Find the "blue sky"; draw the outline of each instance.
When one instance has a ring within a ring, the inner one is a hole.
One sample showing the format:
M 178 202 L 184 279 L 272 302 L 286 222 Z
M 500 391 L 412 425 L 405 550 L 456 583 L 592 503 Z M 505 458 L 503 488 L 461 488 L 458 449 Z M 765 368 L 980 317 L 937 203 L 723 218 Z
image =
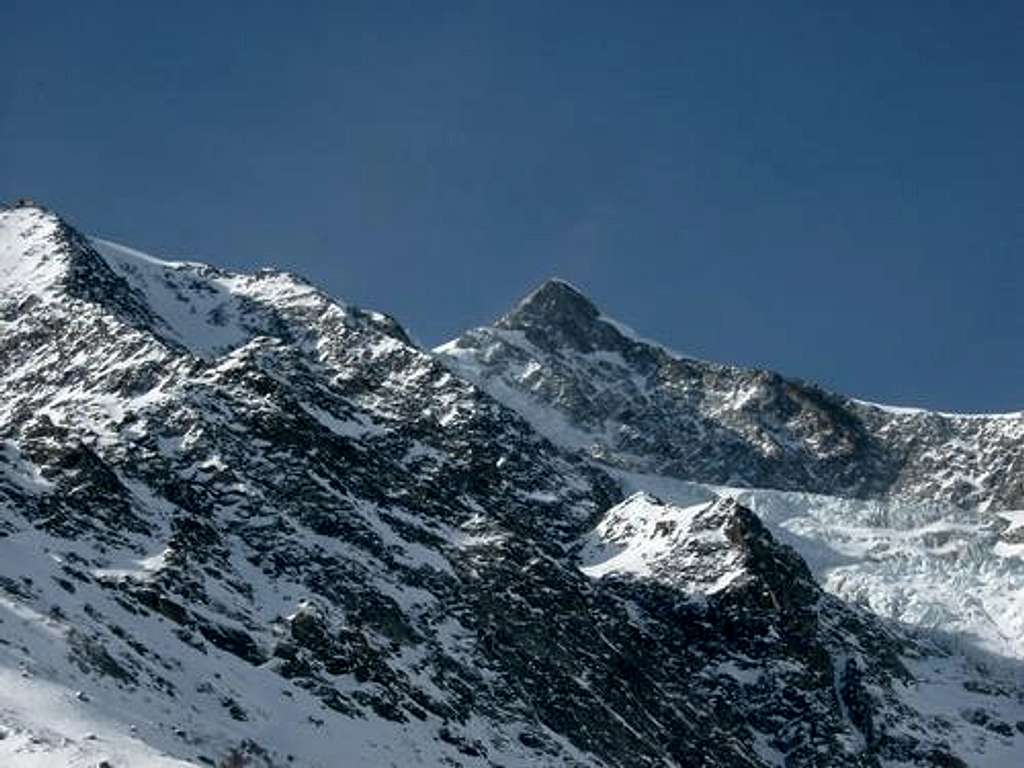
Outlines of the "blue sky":
M 559 275 L 583 287 L 605 310 L 644 333 L 697 356 L 771 368 L 869 399 L 967 411 L 1024 409 L 1021 296 L 1024 291 L 1024 7 L 1017 3 L 354 3 L 76 3 L 7 1 L 0 30 L 0 199 L 35 196 L 90 232 L 166 256 L 182 256 L 240 268 L 271 264 L 299 271 L 342 298 L 395 314 L 422 343 L 436 344 L 466 327 L 489 322 L 547 276 Z

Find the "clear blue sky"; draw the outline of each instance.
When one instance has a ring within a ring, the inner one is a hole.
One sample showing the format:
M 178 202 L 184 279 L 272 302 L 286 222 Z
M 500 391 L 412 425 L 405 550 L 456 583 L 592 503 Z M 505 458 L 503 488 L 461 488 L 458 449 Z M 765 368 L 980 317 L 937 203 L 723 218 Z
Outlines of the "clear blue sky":
M 609 313 L 680 350 L 712 359 L 765 366 L 870 399 L 961 410 L 1024 409 L 1024 138 L 1024 6 L 1017 2 L 840 3 L 300 2 L 113 3 L 6 0 L 0 22 L 0 199 L 35 196 L 90 232 L 167 256 L 186 256 L 241 269 L 270 263 L 301 272 L 341 298 L 393 313 L 424 343 L 436 343 L 469 326 L 487 323 L 545 277 L 556 274 L 579 284 Z

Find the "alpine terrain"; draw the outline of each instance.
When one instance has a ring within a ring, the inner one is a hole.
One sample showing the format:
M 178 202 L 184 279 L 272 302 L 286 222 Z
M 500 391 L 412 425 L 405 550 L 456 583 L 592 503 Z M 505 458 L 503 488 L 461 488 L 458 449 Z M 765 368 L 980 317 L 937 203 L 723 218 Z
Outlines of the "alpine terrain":
M 0 209 L 0 765 L 91 768 L 415 766 L 712 767 L 1020 766 L 1024 740 L 1024 512 L 1024 416 L 952 416 L 863 403 L 776 374 L 697 361 L 640 338 L 562 280 L 545 283 L 502 319 L 431 351 L 418 348 L 393 318 L 339 302 L 297 276 L 268 269 L 241 275 L 198 263 L 164 261 L 81 233 L 43 207 L 24 202 Z

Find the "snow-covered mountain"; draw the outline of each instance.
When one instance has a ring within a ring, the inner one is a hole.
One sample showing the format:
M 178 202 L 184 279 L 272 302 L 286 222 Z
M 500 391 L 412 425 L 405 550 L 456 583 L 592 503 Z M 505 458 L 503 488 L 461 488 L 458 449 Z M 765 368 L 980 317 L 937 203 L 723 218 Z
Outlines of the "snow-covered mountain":
M 585 296 L 565 281 L 551 279 L 491 327 L 475 329 L 439 348 L 455 369 L 522 413 L 540 430 L 560 445 L 584 449 L 600 461 L 630 470 L 722 485 L 789 490 L 849 497 L 945 502 L 964 507 L 1024 509 L 1024 414 L 965 416 L 875 405 L 847 398 L 775 373 L 695 360 L 640 338 L 628 328 L 602 314 Z
M 995 653 L 1024 660 L 1024 517 L 1020 495 L 1024 476 L 1024 414 L 956 415 L 864 403 L 773 373 L 699 361 L 650 342 L 605 315 L 572 285 L 556 279 L 542 285 L 492 327 L 476 329 L 437 349 L 453 369 L 518 411 L 552 441 L 602 466 L 631 490 L 651 491 L 684 504 L 721 495 L 737 498 L 761 517 L 775 536 L 799 550 L 827 590 L 890 619 L 915 626 L 956 631 L 965 642 Z
M 392 319 L 337 302 L 297 277 L 269 270 L 243 276 L 200 264 L 166 262 L 82 235 L 42 207 L 23 204 L 0 211 L 0 762 L 13 766 L 536 766 L 1014 766 L 1024 740 L 1024 687 L 1016 646 L 979 645 L 966 611 L 950 600 L 954 623 L 924 630 L 904 605 L 948 600 L 942 589 L 887 612 L 857 592 L 890 594 L 886 563 L 912 562 L 919 551 L 960 575 L 979 562 L 978 583 L 1004 578 L 1006 605 L 1015 604 L 1018 518 L 1009 513 L 1020 491 L 1009 478 L 1018 419 L 968 420 L 889 414 L 774 377 L 712 366 L 694 380 L 671 379 L 673 366 L 703 366 L 632 338 L 601 317 L 564 325 L 546 306 L 592 306 L 561 283 L 544 287 L 495 329 L 476 331 L 437 354 L 417 349 Z M 683 424 L 693 401 L 704 442 L 684 456 L 682 437 L 658 422 L 649 404 Z M 753 391 L 736 420 L 704 412 L 744 375 Z M 965 443 L 942 456 L 940 438 L 922 448 L 922 437 L 944 429 Z M 629 438 L 621 406 L 632 396 L 638 409 Z

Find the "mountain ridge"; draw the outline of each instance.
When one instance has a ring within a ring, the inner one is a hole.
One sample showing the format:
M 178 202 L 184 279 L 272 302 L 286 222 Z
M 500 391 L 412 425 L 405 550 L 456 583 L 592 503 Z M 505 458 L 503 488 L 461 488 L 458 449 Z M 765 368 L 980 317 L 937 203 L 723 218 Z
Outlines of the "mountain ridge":
M 575 289 L 568 293 L 564 282 L 550 281 L 531 293 L 524 304 L 490 326 L 474 329 L 434 349 L 460 373 L 534 419 L 534 426 L 564 444 L 608 455 L 627 468 L 717 484 L 774 488 L 868 498 L 889 496 L 1007 509 L 1024 506 L 1021 463 L 1013 458 L 1024 445 L 1024 414 L 958 415 L 866 403 L 775 372 L 703 361 L 676 353 L 639 336 L 607 316 Z M 548 296 L 573 295 L 572 302 L 549 301 Z M 560 422 L 567 428 L 551 432 L 551 425 Z
M 580 309 L 578 316 L 587 316 L 597 324 L 606 326 L 617 332 L 621 339 L 659 348 L 671 357 L 750 372 L 760 372 L 778 376 L 843 398 L 860 405 L 899 415 L 930 415 L 938 417 L 957 419 L 977 418 L 982 419 L 1024 419 L 1024 410 L 1004 411 L 960 411 L 884 402 L 848 395 L 820 384 L 810 378 L 796 374 L 790 374 L 773 368 L 715 361 L 683 352 L 640 333 L 628 324 L 603 312 L 595 301 L 578 285 L 562 277 L 553 276 L 546 279 L 526 294 L 513 308 L 496 319 L 492 326 L 510 330 L 523 330 L 522 309 L 536 298 L 561 294 L 575 298 L 564 306 L 574 306 Z M 545 308 L 529 309 L 525 315 L 540 315 L 542 322 L 557 324 L 564 319 L 557 310 L 559 304 L 555 302 Z M 434 346 L 435 350 L 445 350 L 458 343 L 459 336 Z
M 58 289 L 44 302 L 10 291 L 0 299 L 0 649 L 0 758 L 13 765 L 187 766 L 241 760 L 255 766 L 402 765 L 501 766 L 753 766 L 1013 765 L 1023 716 L 1015 661 L 980 667 L 948 638 L 890 621 L 821 588 L 804 560 L 744 505 L 715 490 L 682 518 L 671 500 L 643 497 L 655 522 L 617 542 L 618 532 L 636 522 L 621 465 L 550 439 L 529 424 L 532 412 L 510 407 L 449 367 L 448 358 L 419 350 L 387 316 L 346 305 L 278 273 L 246 275 L 131 256 L 122 247 L 74 236 L 33 239 L 0 212 L 0 239 L 6 252 L 58 258 L 72 245 L 103 263 L 95 283 Z M 654 555 L 658 573 L 739 572 L 710 591 L 624 567 L 594 572 L 594 551 L 610 552 L 622 544 Z M 594 343 L 585 326 L 569 323 L 563 341 Z M 539 297 L 553 302 L 589 315 L 575 296 Z M 148 315 L 122 312 L 131 296 Z

